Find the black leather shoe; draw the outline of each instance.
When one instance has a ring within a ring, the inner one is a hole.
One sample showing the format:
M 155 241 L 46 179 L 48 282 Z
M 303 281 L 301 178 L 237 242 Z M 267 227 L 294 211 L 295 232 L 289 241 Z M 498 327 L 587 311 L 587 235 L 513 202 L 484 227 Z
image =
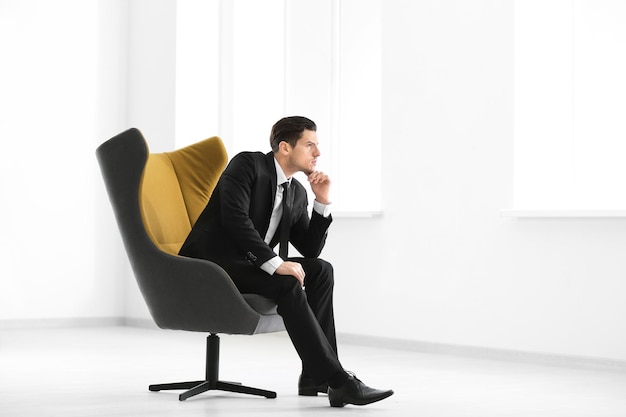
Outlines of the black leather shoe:
M 326 394 L 328 391 L 328 385 L 325 383 L 320 385 L 316 385 L 313 380 L 309 377 L 301 374 L 299 378 L 298 387 L 298 394 L 301 396 L 316 396 L 320 393 Z
M 348 404 L 359 405 L 366 405 L 385 399 L 393 394 L 393 390 L 380 390 L 371 388 L 362 383 L 360 380 L 353 375 L 350 375 L 348 381 L 338 388 L 329 388 L 328 392 L 329 402 L 332 407 L 342 407 Z

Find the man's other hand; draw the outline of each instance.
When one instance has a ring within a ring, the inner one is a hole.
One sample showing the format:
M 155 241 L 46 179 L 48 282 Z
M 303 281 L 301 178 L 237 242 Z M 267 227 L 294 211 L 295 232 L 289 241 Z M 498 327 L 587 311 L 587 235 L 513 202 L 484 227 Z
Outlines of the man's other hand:
M 275 273 L 282 275 L 288 275 L 292 276 L 297 279 L 302 287 L 304 287 L 305 272 L 300 263 L 289 261 L 284 261 L 278 268 Z

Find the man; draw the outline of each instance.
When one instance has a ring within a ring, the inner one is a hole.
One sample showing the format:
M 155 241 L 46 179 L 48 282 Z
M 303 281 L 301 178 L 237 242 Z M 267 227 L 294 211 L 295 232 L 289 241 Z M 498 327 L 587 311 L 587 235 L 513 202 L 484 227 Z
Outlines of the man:
M 353 375 L 345 372 L 338 359 L 333 311 L 333 270 L 331 264 L 318 258 L 325 243 L 328 228 L 332 220 L 329 210 L 329 194 L 331 181 L 327 175 L 316 170 L 317 159 L 320 155 L 315 123 L 306 117 L 294 116 L 281 119 L 273 126 L 270 137 L 271 153 L 242 152 L 232 159 L 223 173 L 206 207 L 199 217 L 180 251 L 180 255 L 211 260 L 228 272 L 240 292 L 259 294 L 275 300 L 287 331 L 302 361 L 302 371 L 299 381 L 299 395 L 315 396 L 321 392 L 327 392 L 331 406 L 342 407 L 347 404 L 365 405 L 392 396 L 393 391 L 376 390 L 365 385 Z M 292 176 L 297 172 L 305 172 L 315 197 L 313 211 L 310 218 L 307 210 L 308 202 L 306 189 Z M 287 256 L 287 240 L 304 256 L 292 259 Z M 272 250 L 281 241 L 279 256 Z

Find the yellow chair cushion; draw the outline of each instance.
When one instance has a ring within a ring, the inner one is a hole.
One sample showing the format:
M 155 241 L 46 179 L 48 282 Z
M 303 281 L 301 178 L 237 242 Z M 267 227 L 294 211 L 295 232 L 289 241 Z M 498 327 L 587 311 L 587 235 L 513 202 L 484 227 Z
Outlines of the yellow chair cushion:
M 188 235 L 193 225 L 206 205 L 227 161 L 227 154 L 220 138 L 213 137 L 176 151 L 156 154 L 150 154 L 143 174 L 140 197 L 140 203 L 143 221 L 150 237 L 157 247 L 170 254 L 177 254 Z

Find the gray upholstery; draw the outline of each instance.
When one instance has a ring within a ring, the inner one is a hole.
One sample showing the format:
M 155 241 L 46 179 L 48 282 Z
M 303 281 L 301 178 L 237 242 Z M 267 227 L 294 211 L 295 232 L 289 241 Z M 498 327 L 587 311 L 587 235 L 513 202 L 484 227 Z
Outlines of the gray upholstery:
M 96 153 L 109 197 L 136 280 L 154 321 L 160 328 L 214 333 L 237 334 L 249 334 L 273 332 L 284 330 L 282 318 L 276 313 L 276 306 L 272 301 L 257 295 L 241 295 L 224 270 L 216 264 L 205 260 L 188 258 L 169 254 L 157 248 L 145 230 L 139 204 L 139 192 L 145 165 L 149 154 L 148 147 L 140 131 L 136 129 L 129 129 L 99 146 Z

